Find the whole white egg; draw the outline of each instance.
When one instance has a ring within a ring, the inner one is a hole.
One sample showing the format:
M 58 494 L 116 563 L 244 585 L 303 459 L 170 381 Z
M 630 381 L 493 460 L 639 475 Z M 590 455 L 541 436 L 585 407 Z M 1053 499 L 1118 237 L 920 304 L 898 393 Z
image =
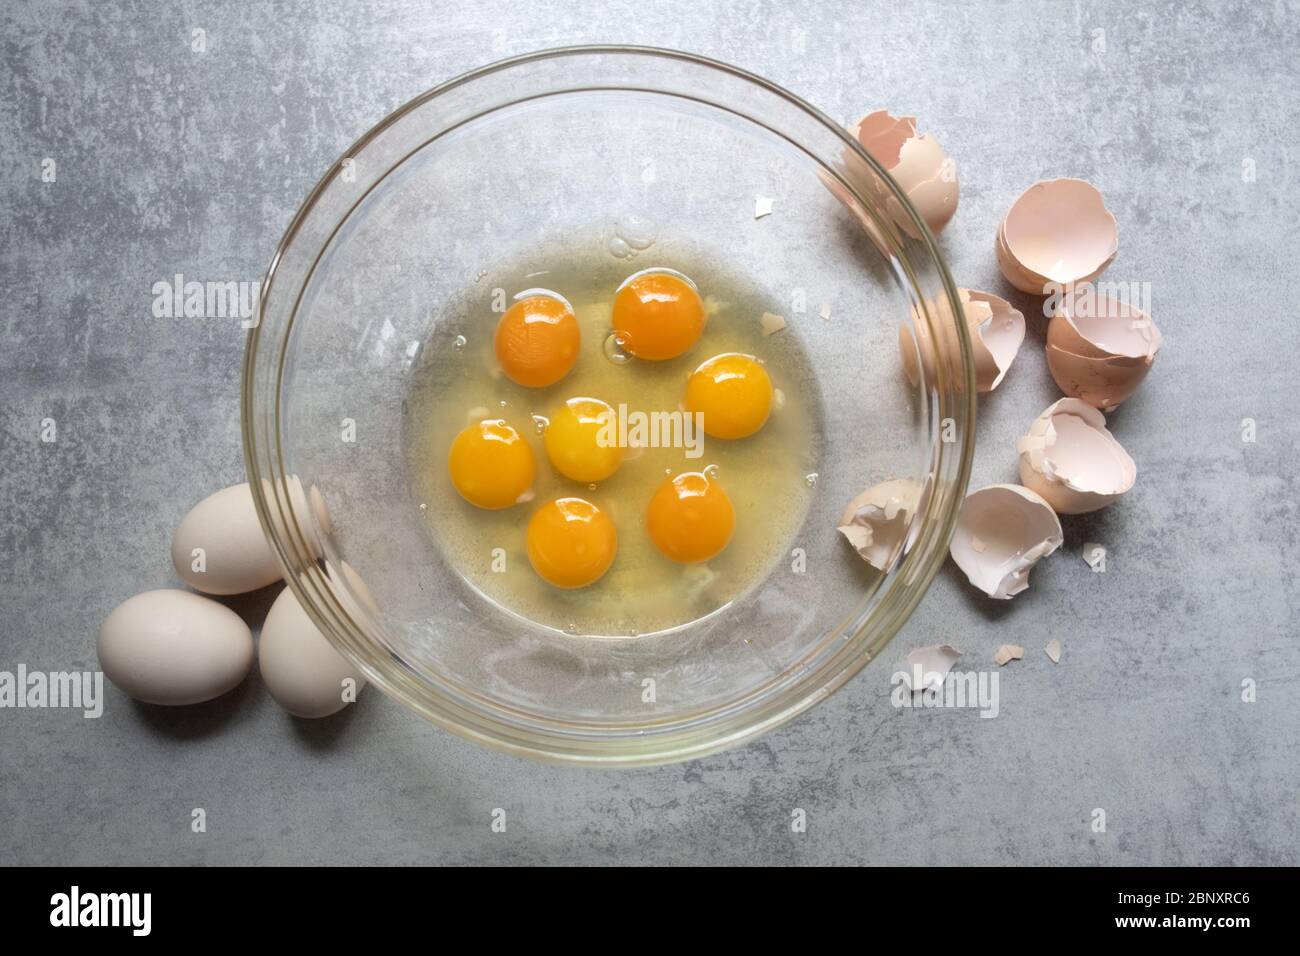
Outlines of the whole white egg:
M 236 687 L 249 674 L 255 650 L 249 628 L 237 614 L 213 600 L 182 590 L 163 589 L 144 592 L 122 603 L 110 613 L 101 626 L 98 641 L 98 654 L 102 669 L 111 682 L 133 698 L 153 704 L 180 705 L 197 703 L 215 698 Z
M 259 666 L 263 681 L 274 698 L 286 711 L 299 717 L 318 718 L 334 714 L 353 700 L 366 682 L 359 670 L 333 647 L 303 609 L 291 589 L 286 588 L 274 602 L 264 622 L 259 642 Z

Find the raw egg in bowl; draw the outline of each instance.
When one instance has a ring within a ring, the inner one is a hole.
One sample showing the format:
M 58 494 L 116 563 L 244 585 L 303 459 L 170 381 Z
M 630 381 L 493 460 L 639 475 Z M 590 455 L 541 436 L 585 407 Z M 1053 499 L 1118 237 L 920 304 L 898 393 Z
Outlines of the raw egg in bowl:
M 583 47 L 537 53 L 481 68 L 416 98 L 363 136 L 320 182 L 294 218 L 263 284 L 259 323 L 250 331 L 243 378 L 243 432 L 249 477 L 263 525 L 304 611 L 373 684 L 441 726 L 495 748 L 567 764 L 636 765 L 694 758 L 766 732 L 823 699 L 871 661 L 916 606 L 946 552 L 969 472 L 975 395 L 970 343 L 957 294 L 930 233 L 899 189 L 846 131 L 791 93 L 746 72 L 689 54 L 633 47 Z M 838 531 L 847 502 L 886 480 L 916 488 L 896 537 L 865 562 Z M 897 363 L 898 327 L 920 323 L 942 348 L 911 382 Z M 311 508 L 291 492 L 289 476 L 314 490 Z

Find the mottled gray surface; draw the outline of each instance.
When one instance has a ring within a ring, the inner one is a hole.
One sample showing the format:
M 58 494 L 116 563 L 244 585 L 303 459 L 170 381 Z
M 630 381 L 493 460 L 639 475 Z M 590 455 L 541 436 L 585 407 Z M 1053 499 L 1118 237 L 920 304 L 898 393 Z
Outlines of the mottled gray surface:
M 1295 413 L 1297 219 L 1300 13 L 1293 3 L 1025 4 L 725 4 L 484 0 L 473 4 L 229 4 L 5 3 L 0 150 L 0 405 L 0 669 L 94 667 L 97 625 L 127 595 L 175 582 L 166 547 L 176 522 L 205 490 L 242 479 L 237 386 L 244 334 L 232 320 L 154 319 L 150 286 L 167 277 L 258 280 L 298 201 L 353 139 L 393 108 L 443 79 L 505 55 L 574 42 L 624 41 L 692 49 L 762 73 L 844 120 L 879 104 L 919 114 L 959 163 L 962 207 L 941 241 L 960 284 L 1005 292 L 991 249 L 996 222 L 1019 191 L 1037 178 L 1073 174 L 1097 181 L 1121 223 L 1122 253 L 1108 277 L 1149 283 L 1166 344 L 1152 377 L 1112 424 L 1139 464 L 1139 483 L 1123 502 L 1091 519 L 1066 521 L 1067 548 L 1034 571 L 1032 588 L 1006 607 L 980 599 L 949 566 L 887 654 L 824 705 L 758 743 L 685 766 L 603 774 L 542 766 L 482 750 L 430 726 L 373 691 L 341 718 L 309 725 L 284 716 L 254 677 L 226 700 L 176 713 L 132 704 L 114 690 L 99 721 L 64 711 L 0 710 L 0 862 L 476 863 L 1300 863 L 1296 793 L 1300 751 Z M 890 666 L 911 647 L 950 640 L 979 668 L 1004 639 L 1025 644 L 1027 658 L 1001 671 L 1001 716 L 985 721 L 972 710 L 901 712 L 888 704 Z M 1041 358 L 1042 322 L 1036 322 L 1010 381 L 982 405 L 975 483 L 1013 479 L 1013 438 L 1056 394 Z M 1110 547 L 1108 573 L 1092 574 L 1078 552 L 1087 539 Z M 273 591 L 235 604 L 258 622 Z M 1054 667 L 1040 649 L 1054 635 L 1066 649 Z M 191 808 L 206 808 L 208 833 L 190 832 Z M 807 833 L 791 833 L 791 809 L 807 810 Z M 38 440 L 43 418 L 57 420 L 57 442 Z M 492 809 L 507 809 L 507 832 L 490 832 Z M 1258 702 L 1241 702 L 1243 679 L 1257 681 Z M 1106 833 L 1090 828 L 1094 807 L 1106 810 Z M 1257 422 L 1257 442 L 1242 442 L 1244 418 Z M 206 52 L 192 51 L 192 29 L 206 30 Z M 42 181 L 44 158 L 57 161 L 56 182 Z

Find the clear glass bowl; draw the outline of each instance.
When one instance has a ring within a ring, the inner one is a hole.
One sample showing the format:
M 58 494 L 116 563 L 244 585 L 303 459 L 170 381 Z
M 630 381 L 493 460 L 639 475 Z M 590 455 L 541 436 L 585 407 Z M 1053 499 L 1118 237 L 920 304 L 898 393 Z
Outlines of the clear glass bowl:
M 292 588 L 322 631 L 377 686 L 444 728 L 496 748 L 549 760 L 592 765 L 640 765 L 695 758 L 764 733 L 830 695 L 878 653 L 918 603 L 945 554 L 969 471 L 975 404 L 969 341 L 955 288 L 932 237 L 893 182 L 840 126 L 790 93 L 756 76 L 697 56 L 647 48 L 585 46 L 526 55 L 477 70 L 418 97 L 365 134 L 316 186 L 289 227 L 263 282 L 259 324 L 250 331 L 243 377 L 243 440 L 256 505 Z M 453 308 L 491 264 L 607 225 L 628 214 L 652 216 L 664 248 L 706 250 L 778 303 L 815 370 L 821 449 L 811 506 L 785 557 L 748 595 L 689 627 L 641 638 L 570 634 L 524 622 L 485 599 L 448 565 L 412 490 L 407 433 L 410 390 L 421 350 L 446 347 L 466 327 L 488 336 L 498 315 Z M 923 486 L 920 506 L 887 574 L 860 560 L 835 530 L 846 502 L 873 483 L 911 477 Z M 899 326 L 916 323 L 919 341 L 952 344 L 923 363 L 920 384 L 909 384 L 898 356 Z M 755 219 L 757 196 L 774 199 L 772 217 Z

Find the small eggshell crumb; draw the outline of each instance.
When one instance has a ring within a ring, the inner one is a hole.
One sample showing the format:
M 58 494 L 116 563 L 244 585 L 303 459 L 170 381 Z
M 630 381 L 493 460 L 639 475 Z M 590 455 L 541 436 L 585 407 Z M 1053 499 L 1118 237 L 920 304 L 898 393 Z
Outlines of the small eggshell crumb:
M 947 643 L 919 648 L 909 653 L 905 658 L 910 672 L 906 674 L 908 685 L 912 691 L 927 690 L 934 690 L 942 687 L 948 673 L 962 654 Z
M 774 201 L 772 198 L 763 196 L 756 196 L 754 218 L 757 219 L 762 218 L 771 214 L 773 210 Z
M 1105 570 L 1105 563 L 1108 552 L 1104 546 L 1095 542 L 1086 542 L 1082 548 L 1082 555 L 1085 561 L 1094 572 L 1100 572 Z
M 768 312 L 764 312 L 760 319 L 761 328 L 763 336 L 767 337 L 783 330 L 788 326 L 784 317 L 778 314 Z
M 1012 660 L 1019 660 L 1023 658 L 1024 653 L 1024 649 L 1021 645 L 1007 644 L 1002 644 L 994 655 L 995 662 L 1000 666 L 1004 666 Z
M 1061 656 L 1062 648 L 1059 640 L 1053 639 L 1048 643 L 1044 649 L 1047 656 L 1051 659 L 1053 663 L 1059 663 Z

